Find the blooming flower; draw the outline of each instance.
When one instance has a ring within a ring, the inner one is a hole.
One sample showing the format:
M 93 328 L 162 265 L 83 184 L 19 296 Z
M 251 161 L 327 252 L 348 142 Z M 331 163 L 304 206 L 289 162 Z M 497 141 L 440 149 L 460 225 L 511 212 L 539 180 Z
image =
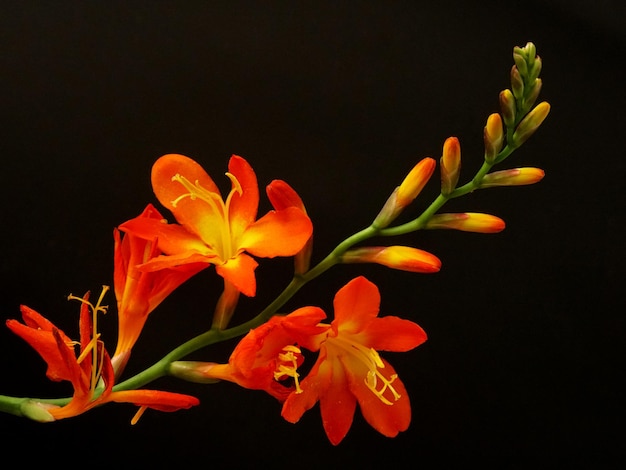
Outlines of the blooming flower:
M 260 326 L 252 330 L 238 343 L 226 364 L 207 363 L 188 361 L 175 361 L 170 368 L 170 375 L 196 382 L 209 382 L 217 380 L 227 380 L 249 389 L 263 390 L 281 401 L 285 400 L 290 393 L 299 389 L 299 375 L 296 368 L 303 363 L 302 351 L 296 344 L 308 344 L 308 338 L 327 331 L 328 325 L 319 324 L 327 316 L 322 309 L 315 307 L 303 307 L 285 316 L 275 316 Z M 286 383 L 283 379 L 292 378 L 294 383 Z
M 174 411 L 199 404 L 198 398 L 182 394 L 151 390 L 113 391 L 114 373 L 110 358 L 94 327 L 94 322 L 91 315 L 95 318 L 98 312 L 104 311 L 106 307 L 101 306 L 102 295 L 95 306 L 88 302 L 89 293 L 81 299 L 82 303 L 80 314 L 80 342 L 76 343 L 47 319 L 29 307 L 21 306 L 21 311 L 24 323 L 11 319 L 6 322 L 8 327 L 32 346 L 48 364 L 46 376 L 53 381 L 68 381 L 72 383 L 74 390 L 73 396 L 69 402 L 62 406 L 40 403 L 40 412 L 36 414 L 40 420 L 49 421 L 76 416 L 97 406 L 110 402 L 120 402 L 133 403 L 141 408 L 132 422 L 134 424 L 146 407 L 162 411 Z M 75 351 L 75 345 L 79 346 L 79 355 Z
M 173 364 L 170 373 L 178 377 L 200 382 L 213 379 L 228 380 L 248 388 L 265 390 L 283 402 L 282 416 L 288 421 L 294 423 L 319 400 L 324 428 L 330 441 L 336 445 L 344 438 L 351 426 L 357 402 L 367 421 L 382 434 L 392 437 L 407 429 L 411 418 L 410 402 L 405 388 L 392 366 L 379 356 L 378 350 L 395 351 L 409 351 L 426 341 L 426 334 L 416 323 L 393 316 L 378 318 L 380 295 L 376 286 L 363 277 L 357 277 L 337 292 L 334 302 L 335 318 L 330 324 L 318 323 L 325 318 L 325 313 L 317 307 L 303 307 L 286 316 L 276 316 L 244 337 L 235 349 L 227 364 L 181 362 Z M 318 359 L 307 376 L 301 381 L 298 369 L 303 361 L 302 348 L 319 352 Z M 293 383 L 281 384 L 282 379 L 292 379 Z
M 131 233 L 122 236 L 120 230 L 114 229 L 114 290 L 117 301 L 118 313 L 118 340 L 116 349 L 112 360 L 118 377 L 129 358 L 130 353 L 142 330 L 149 314 L 175 289 L 195 274 L 209 265 L 205 263 L 193 263 L 174 266 L 151 272 L 144 272 L 137 267 L 162 254 L 158 249 L 156 239 L 150 240 L 137 237 Z M 150 203 L 136 219 L 140 221 L 147 219 L 160 221 L 164 218 Z
M 156 237 L 159 248 L 166 255 L 158 256 L 142 265 L 142 270 L 153 271 L 183 264 L 201 262 L 214 264 L 219 275 L 236 286 L 239 291 L 248 296 L 256 294 L 256 282 L 254 271 L 258 263 L 249 255 L 260 257 L 292 256 L 300 251 L 312 233 L 311 221 L 302 210 L 292 207 L 269 212 L 257 220 L 259 196 L 256 174 L 244 158 L 234 155 L 230 158 L 228 176 L 233 186 L 227 197 L 223 200 L 219 190 L 211 178 L 197 162 L 183 155 L 169 154 L 158 159 L 152 167 L 152 184 L 155 195 L 163 205 L 173 213 L 179 224 L 169 224 L 150 218 L 126 222 L 120 228 L 139 237 L 152 240 Z
M 332 444 L 337 445 L 346 435 L 351 425 L 357 402 L 366 421 L 384 436 L 392 437 L 407 429 L 411 418 L 410 401 L 404 386 L 392 366 L 378 354 L 377 350 L 396 351 L 409 351 L 426 341 L 426 334 L 416 323 L 393 316 L 378 318 L 380 299 L 379 288 L 362 276 L 352 280 L 337 292 L 334 301 L 334 319 L 325 333 L 317 335 L 306 347 L 315 349 L 319 347 L 320 354 L 312 369 L 300 385 L 301 393 L 292 392 L 283 405 L 282 416 L 289 422 L 297 422 L 306 411 L 319 401 L 324 429 Z

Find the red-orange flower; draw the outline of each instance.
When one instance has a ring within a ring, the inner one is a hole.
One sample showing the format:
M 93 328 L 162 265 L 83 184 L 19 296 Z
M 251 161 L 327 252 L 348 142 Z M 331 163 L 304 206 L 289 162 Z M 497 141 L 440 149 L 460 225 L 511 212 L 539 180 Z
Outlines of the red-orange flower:
M 91 316 L 104 309 L 100 304 L 101 297 L 95 306 L 89 303 L 87 294 L 82 300 L 80 316 L 80 343 L 74 342 L 51 322 L 35 311 L 25 306 L 20 306 L 24 323 L 11 319 L 7 321 L 7 326 L 36 350 L 48 365 L 46 376 L 53 381 L 70 381 L 74 389 L 73 398 L 63 406 L 40 403 L 41 411 L 38 415 L 43 420 L 50 421 L 77 416 L 97 406 L 110 402 L 121 402 L 132 403 L 140 407 L 140 413 L 147 407 L 162 411 L 174 411 L 199 404 L 198 398 L 182 394 L 151 390 L 113 391 L 114 373 L 110 358 L 102 342 L 93 327 Z M 79 345 L 79 355 L 75 351 L 75 345 Z
M 283 402 L 290 393 L 299 389 L 299 376 L 297 369 L 303 362 L 302 352 L 296 344 L 308 344 L 310 338 L 324 332 L 329 327 L 319 323 L 327 316 L 322 309 L 315 307 L 303 307 L 285 316 L 275 316 L 262 325 L 252 330 L 238 343 L 226 364 L 180 361 L 174 362 L 170 368 L 170 374 L 190 381 L 203 382 L 214 380 L 227 380 L 249 389 L 263 390 Z M 292 378 L 294 383 L 283 380 Z
M 282 416 L 288 421 L 296 423 L 306 411 L 319 401 L 324 429 L 331 443 L 337 445 L 346 435 L 351 425 L 357 402 L 366 421 L 384 436 L 393 437 L 408 428 L 411 418 L 410 402 L 405 388 L 392 366 L 378 355 L 378 350 L 395 351 L 409 351 L 426 341 L 426 334 L 416 323 L 393 316 L 379 317 L 380 294 L 376 286 L 363 277 L 357 277 L 339 290 L 334 299 L 334 309 L 335 317 L 327 331 L 314 339 L 306 348 L 319 348 L 320 353 L 317 361 L 307 376 L 300 384 L 301 393 L 292 392 L 283 405 Z
M 169 154 L 158 159 L 152 167 L 152 184 L 155 195 L 163 205 L 171 211 L 180 225 L 163 223 L 154 219 L 133 220 L 119 227 L 125 231 L 150 240 L 157 238 L 159 247 L 165 254 L 149 261 L 143 265 L 142 269 L 153 271 L 183 264 L 199 262 L 215 264 L 217 273 L 247 296 L 253 296 L 256 292 L 256 281 L 254 273 L 257 263 L 250 255 L 261 257 L 292 256 L 300 251 L 312 234 L 312 224 L 304 212 L 294 207 L 269 212 L 257 220 L 259 193 L 256 175 L 244 158 L 234 155 L 230 158 L 228 176 L 233 186 L 225 200 L 211 178 L 197 162 L 183 155 Z
M 113 358 L 114 367 L 117 375 L 121 373 L 129 357 L 130 353 L 144 326 L 148 316 L 169 294 L 195 274 L 209 265 L 205 263 L 193 263 L 170 267 L 152 272 L 144 272 L 137 267 L 162 254 L 158 249 L 156 239 L 150 240 L 137 237 L 131 233 L 122 235 L 119 230 L 114 229 L 114 290 L 117 301 L 118 319 L 118 342 Z M 135 220 L 143 220 L 147 219 L 160 221 L 164 218 L 153 205 L 149 204 Z
M 407 429 L 411 418 L 411 412 L 408 394 L 392 366 L 378 355 L 377 350 L 396 351 L 408 351 L 426 341 L 426 334 L 416 323 L 393 316 L 378 318 L 380 299 L 378 288 L 364 277 L 358 277 L 339 290 L 334 299 L 335 319 L 329 324 L 319 323 L 327 315 L 318 307 L 303 307 L 286 316 L 276 316 L 244 337 L 234 351 L 227 364 L 188 362 L 174 363 L 169 371 L 174 375 L 191 381 L 206 382 L 215 379 L 232 381 L 246 388 L 265 390 L 283 402 L 282 416 L 289 422 L 297 422 L 304 412 L 320 402 L 323 425 L 329 440 L 336 445 L 344 438 L 352 423 L 357 402 L 365 418 L 375 429 L 386 436 L 392 437 Z M 301 381 L 298 369 L 304 361 L 301 348 L 319 352 L 318 359 L 307 376 Z M 292 379 L 285 385 L 281 384 L 282 379 Z

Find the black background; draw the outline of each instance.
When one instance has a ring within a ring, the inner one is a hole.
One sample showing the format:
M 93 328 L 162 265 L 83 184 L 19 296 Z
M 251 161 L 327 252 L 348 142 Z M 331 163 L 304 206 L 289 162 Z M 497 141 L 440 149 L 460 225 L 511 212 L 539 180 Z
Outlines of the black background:
M 71 420 L 43 425 L 7 415 L 0 417 L 3 459 L 14 452 L 31 463 L 89 464 L 77 456 L 89 453 L 108 465 L 171 463 L 245 467 L 277 467 L 440 468 L 459 462 L 505 468 L 536 468 L 548 463 L 592 464 L 603 469 L 624 460 L 624 372 L 626 321 L 622 287 L 625 154 L 623 148 L 625 31 L 624 6 L 618 1 L 442 1 L 434 2 L 2 2 L 0 6 L 0 123 L 2 239 L 0 311 L 3 319 L 19 318 L 19 304 L 31 305 L 73 335 L 78 308 L 65 297 L 112 283 L 112 228 L 154 202 L 148 174 L 153 160 L 172 151 L 194 157 L 226 189 L 226 164 L 231 153 L 243 155 L 255 169 L 261 186 L 282 177 L 300 192 L 315 225 L 317 261 L 345 237 L 369 223 L 395 185 L 422 156 L 439 157 L 444 139 L 453 134 L 461 139 L 464 181 L 471 177 L 482 160 L 482 129 L 488 114 L 498 111 L 498 92 L 509 86 L 512 48 L 533 40 L 544 62 L 542 98 L 551 102 L 552 112 L 536 135 L 501 167 L 538 166 L 546 170 L 545 180 L 533 186 L 482 191 L 451 202 L 445 210 L 490 212 L 505 219 L 508 228 L 497 236 L 434 231 L 382 242 L 407 243 L 434 252 L 444 262 L 440 274 L 412 274 L 365 266 L 338 266 L 303 289 L 286 308 L 315 304 L 330 311 L 333 293 L 354 276 L 365 273 L 382 291 L 382 313 L 409 317 L 425 328 L 428 342 L 407 354 L 386 354 L 409 389 L 414 414 L 410 429 L 393 440 L 380 436 L 357 415 L 350 433 L 338 448 L 328 444 L 316 406 L 296 426 L 285 422 L 273 397 L 224 383 L 204 387 L 163 379 L 153 386 L 198 395 L 201 406 L 172 414 L 148 411 L 135 427 L 128 425 L 135 408 L 112 404 Z M 151 317 L 131 360 L 127 373 L 137 372 L 206 327 L 222 283 L 209 269 L 179 289 Z M 0 393 L 19 396 L 66 396 L 66 384 L 48 384 L 43 362 L 22 340 L 0 329 Z M 263 260 L 257 271 L 258 297 L 243 300 L 236 318 L 247 319 L 276 295 L 290 276 L 290 260 Z M 198 359 L 225 361 L 233 343 L 198 352 Z M 437 195 L 437 175 L 412 208 L 414 215 Z M 115 344 L 115 314 L 101 319 L 104 338 Z M 260 211 L 270 209 L 263 197 Z

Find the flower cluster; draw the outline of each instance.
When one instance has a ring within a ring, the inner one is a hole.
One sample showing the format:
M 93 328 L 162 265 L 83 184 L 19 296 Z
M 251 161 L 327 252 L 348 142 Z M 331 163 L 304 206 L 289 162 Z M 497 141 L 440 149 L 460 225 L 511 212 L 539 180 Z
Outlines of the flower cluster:
M 72 417 L 111 402 L 133 403 L 140 409 L 131 422 L 135 423 L 146 409 L 174 411 L 199 405 L 199 398 L 166 391 L 144 389 L 145 385 L 165 375 L 206 384 L 225 380 L 246 388 L 264 391 L 281 402 L 283 419 L 293 424 L 318 403 L 325 432 L 334 446 L 342 441 L 351 427 L 357 404 L 365 420 L 382 435 L 392 437 L 407 429 L 412 418 L 408 393 L 398 373 L 379 352 L 408 352 L 426 341 L 426 333 L 415 321 L 391 315 L 379 315 L 381 300 L 379 288 L 363 276 L 356 276 L 335 293 L 332 316 L 317 306 L 305 306 L 285 315 L 279 310 L 304 285 L 338 264 L 368 263 L 415 273 L 436 273 L 442 268 L 438 256 L 413 246 L 378 243 L 370 245 L 368 241 L 424 230 L 448 229 L 482 233 L 498 233 L 506 227 L 504 221 L 495 215 L 473 212 L 442 213 L 445 202 L 479 189 L 534 184 L 545 175 L 539 168 L 512 168 L 492 171 L 535 132 L 551 109 L 546 102 L 535 105 L 541 86 L 541 61 L 532 43 L 515 48 L 510 88 L 499 93 L 500 112 L 489 115 L 484 128 L 484 155 L 481 167 L 467 183 L 459 185 L 461 173 L 461 145 L 455 136 L 445 140 L 439 160 L 429 157 L 419 160 L 391 193 L 369 226 L 349 236 L 316 264 L 312 264 L 313 225 L 300 195 L 283 180 L 272 180 L 266 187 L 266 195 L 273 209 L 259 217 L 260 193 L 256 173 L 242 156 L 232 155 L 228 164 L 229 191 L 224 198 L 217 185 L 197 161 L 180 154 L 166 154 L 155 161 L 151 174 L 152 189 L 157 200 L 175 219 L 170 222 L 149 202 L 140 214 L 113 229 L 113 283 L 118 321 L 117 343 L 111 356 L 98 330 L 99 315 L 108 311 L 102 303 L 108 287 L 104 287 L 96 303 L 91 303 L 89 294 L 69 297 L 80 302 L 79 339 L 74 340 L 33 309 L 21 305 L 22 322 L 11 318 L 6 326 L 35 349 L 47 364 L 47 377 L 54 381 L 69 381 L 73 387 L 73 396 L 51 400 L 0 396 L 0 411 L 46 422 Z M 137 375 L 123 380 L 124 371 L 149 316 L 167 297 L 190 278 L 212 266 L 223 291 L 216 301 L 210 326 Z M 260 261 L 277 257 L 293 257 L 293 278 L 280 294 L 252 319 L 241 323 L 233 322 L 241 295 L 255 298 L 257 291 L 256 269 Z M 186 356 L 215 343 L 240 336 L 227 363 L 185 360 Z M 440 193 L 421 214 L 397 223 L 433 177 L 438 165 Z

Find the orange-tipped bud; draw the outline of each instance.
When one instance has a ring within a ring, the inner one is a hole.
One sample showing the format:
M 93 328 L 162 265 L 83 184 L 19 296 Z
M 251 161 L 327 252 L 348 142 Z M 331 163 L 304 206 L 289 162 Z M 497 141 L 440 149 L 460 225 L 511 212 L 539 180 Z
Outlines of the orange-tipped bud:
M 341 261 L 344 263 L 376 263 L 394 269 L 405 271 L 421 273 L 431 273 L 438 272 L 441 267 L 441 261 L 434 255 L 428 252 L 415 248 L 404 246 L 390 246 L 388 247 L 381 246 L 377 247 L 368 247 L 352 249 L 343 254 Z
M 451 193 L 455 188 L 459 178 L 461 163 L 461 156 L 460 143 L 456 137 L 450 137 L 444 142 L 442 156 L 440 160 L 441 182 L 441 190 L 442 194 L 447 195 Z
M 485 152 L 484 159 L 489 163 L 493 163 L 502 148 L 504 139 L 504 135 L 501 115 L 495 112 L 488 117 L 486 125 L 484 129 L 484 140 Z
M 544 101 L 539 104 L 524 117 L 517 127 L 512 138 L 512 144 L 516 147 L 518 147 L 526 141 L 540 126 L 547 116 L 550 110 L 550 104 Z
M 410 204 L 420 193 L 432 175 L 436 166 L 434 158 L 426 157 L 416 164 L 403 181 L 399 187 L 396 200 L 398 205 L 403 208 Z
M 510 89 L 505 89 L 500 93 L 499 97 L 500 105 L 502 116 L 503 121 L 507 128 L 511 128 L 515 124 L 516 106 L 515 98 L 512 93 Z
M 492 215 L 481 213 L 446 213 L 444 214 L 435 214 L 428 222 L 425 228 L 430 229 L 454 229 L 468 232 L 487 233 L 496 233 L 502 231 L 505 227 L 504 221 L 498 217 Z
M 519 168 L 503 170 L 487 174 L 483 179 L 480 186 L 481 188 L 485 188 L 501 186 L 513 186 L 528 185 L 536 183 L 542 179 L 545 174 L 542 169 L 531 167 L 526 167 L 522 168 Z
M 432 175 L 436 165 L 434 158 L 426 157 L 416 164 L 403 181 L 400 186 L 395 189 L 375 219 L 372 225 L 378 228 L 383 228 L 388 226 L 402 211 L 407 206 L 413 201 L 422 190 Z

